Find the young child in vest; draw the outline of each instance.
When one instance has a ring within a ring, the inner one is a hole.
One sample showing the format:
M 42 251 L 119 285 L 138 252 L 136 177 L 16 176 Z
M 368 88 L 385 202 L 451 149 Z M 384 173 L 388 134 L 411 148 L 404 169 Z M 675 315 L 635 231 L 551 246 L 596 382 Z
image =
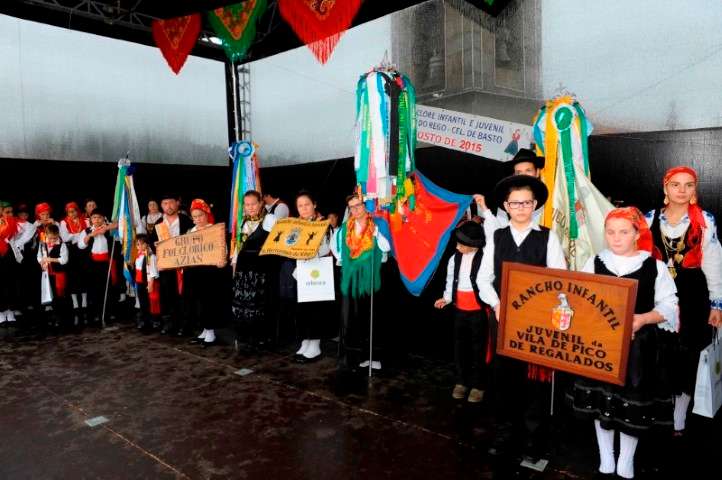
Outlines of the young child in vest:
M 509 225 L 496 231 L 487 241 L 482 260 L 480 294 L 481 300 L 491 306 L 498 321 L 500 305 L 502 266 L 505 261 L 558 269 L 566 269 L 566 261 L 558 238 L 547 229 L 534 222 L 533 213 L 547 201 L 548 190 L 540 179 L 527 175 L 514 175 L 501 180 L 495 187 L 494 194 L 497 205 L 503 205 L 510 218 Z M 494 450 L 498 453 L 509 446 L 513 450 L 509 453 L 521 455 L 528 464 L 536 464 L 546 452 L 550 422 L 551 391 L 552 371 L 540 366 L 505 357 L 496 356 L 493 361 L 492 369 L 497 419 L 512 426 L 510 444 L 505 443 L 504 435 L 496 435 Z M 497 322 L 492 321 L 490 331 L 496 336 Z
M 594 421 L 600 456 L 599 472 L 610 476 L 615 473 L 622 478 L 634 478 L 634 456 L 640 436 L 664 429 L 671 433 L 673 422 L 673 399 L 671 386 L 668 380 L 669 365 L 659 353 L 665 343 L 663 335 L 675 334 L 678 328 L 678 303 L 675 284 L 665 264 L 655 259 L 646 251 L 652 247 L 652 236 L 641 212 L 634 207 L 613 209 L 607 216 L 605 222 L 605 237 L 608 248 L 589 260 L 583 268 L 585 272 L 638 280 L 638 284 L 625 385 L 619 386 L 586 379 L 578 379 L 568 395 L 575 413 Z M 615 463 L 614 442 L 616 429 L 620 434 L 618 458 Z
M 41 302 L 48 317 L 46 323 L 58 329 L 66 319 L 66 293 L 67 277 L 65 267 L 68 262 L 68 251 L 67 247 L 60 237 L 60 232 L 57 224 L 47 224 L 44 229 L 44 240 L 40 243 L 38 248 L 37 259 L 42 271 L 47 273 L 52 298 L 41 297 Z M 41 282 L 45 281 L 42 275 Z M 44 288 L 41 284 L 41 293 Z
M 91 226 L 86 229 L 78 240 L 77 245 L 80 250 L 86 250 L 89 254 L 87 275 L 90 305 L 90 320 L 97 323 L 102 315 L 107 278 L 114 239 L 111 234 L 111 228 L 105 223 L 105 217 L 101 211 L 97 209 L 91 213 L 90 220 Z M 114 267 L 111 271 L 111 287 L 118 285 L 117 272 Z M 112 308 L 111 299 L 116 297 L 109 291 L 108 296 L 108 305 Z
M 69 277 L 68 290 L 69 296 L 72 303 L 74 322 L 77 327 L 81 324 L 83 315 L 87 306 L 87 283 L 86 279 L 87 273 L 87 257 L 78 249 L 78 241 L 87 227 L 85 215 L 81 213 L 81 210 L 76 202 L 68 202 L 65 207 L 66 216 L 60 223 L 60 232 L 61 238 L 68 248 L 70 255 L 70 259 L 67 268 L 67 273 Z
M 139 302 L 140 310 L 138 318 L 138 329 L 145 330 L 149 330 L 153 328 L 158 328 L 160 324 L 159 319 L 160 312 L 159 279 L 156 256 L 153 252 L 149 242 L 148 236 L 144 234 L 140 234 L 136 236 L 136 243 L 137 255 L 135 261 L 135 272 L 136 294 Z
M 440 309 L 452 303 L 454 307 L 454 351 L 457 376 L 457 382 L 452 393 L 453 398 L 459 400 L 465 398 L 468 391 L 468 402 L 477 403 L 482 400 L 486 383 L 486 354 L 488 339 L 488 320 L 486 308 L 479 295 L 479 275 L 485 240 L 484 232 L 481 225 L 473 221 L 467 221 L 455 230 L 456 252 L 449 260 L 447 269 L 446 286 L 443 296 L 435 302 L 434 306 Z

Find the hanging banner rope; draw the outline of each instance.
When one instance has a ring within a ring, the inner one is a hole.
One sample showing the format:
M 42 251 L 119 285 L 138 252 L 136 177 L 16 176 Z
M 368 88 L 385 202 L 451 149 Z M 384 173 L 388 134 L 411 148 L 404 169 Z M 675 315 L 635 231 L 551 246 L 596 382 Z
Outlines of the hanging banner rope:
M 226 54 L 232 63 L 243 59 L 255 37 L 257 22 L 266 10 L 267 0 L 245 0 L 247 1 L 211 10 L 208 14 L 209 21 L 215 32 L 221 40 Z
M 251 142 L 243 141 L 234 143 L 229 149 L 229 156 L 233 160 L 232 177 L 232 183 L 230 203 L 230 215 L 228 225 L 229 231 L 231 235 L 231 251 L 234 251 L 235 244 L 240 241 L 241 233 L 241 228 L 243 221 L 243 199 L 246 192 L 253 190 L 261 192 L 259 169 L 255 146 Z
M 201 14 L 191 15 L 163 20 L 161 19 L 152 21 L 152 33 L 156 44 L 173 72 L 177 75 L 185 63 L 188 56 L 197 42 L 201 29 Z
M 279 10 L 281 15 L 297 35 L 308 47 L 319 62 L 325 64 L 330 57 L 344 32 L 350 28 L 351 24 L 361 5 L 361 0 L 279 0 Z

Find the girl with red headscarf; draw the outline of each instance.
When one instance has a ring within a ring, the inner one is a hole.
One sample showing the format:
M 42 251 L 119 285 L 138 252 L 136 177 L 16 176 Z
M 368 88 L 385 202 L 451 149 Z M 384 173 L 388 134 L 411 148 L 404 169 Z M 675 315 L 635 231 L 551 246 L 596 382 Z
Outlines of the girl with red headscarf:
M 68 283 L 67 287 L 72 302 L 74 321 L 75 326 L 80 326 L 82 309 L 87 308 L 87 277 L 85 273 L 87 269 L 87 256 L 82 254 L 78 246 L 78 242 L 88 225 L 88 221 L 76 202 L 68 202 L 65 207 L 66 216 L 60 223 L 59 228 L 61 240 L 66 243 L 69 253 L 69 260 L 67 268 Z
M 184 267 L 184 280 L 183 295 L 186 300 L 188 319 L 191 328 L 200 325 L 203 329 L 199 335 L 190 341 L 194 344 L 201 344 L 204 348 L 216 344 L 215 330 L 218 326 L 221 315 L 219 311 L 218 292 L 223 282 L 225 261 L 217 266 L 206 266 Z M 191 202 L 190 211 L 195 226 L 189 232 L 197 232 L 213 225 L 214 219 L 210 206 L 203 199 L 196 199 Z
M 22 257 L 18 258 L 18 253 L 14 246 L 14 241 L 19 233 L 19 229 L 17 221 L 13 214 L 12 206 L 8 202 L 0 201 L 0 324 L 7 322 L 14 322 L 15 318 L 12 304 L 14 301 L 17 266 Z
M 698 176 L 696 171 L 688 166 L 670 168 L 665 174 L 662 184 L 665 195 L 664 206 L 647 214 L 647 222 L 650 226 L 654 242 L 650 252 L 666 264 L 677 285 L 680 312 L 679 351 L 673 380 L 675 392 L 674 423 L 675 435 L 680 436 L 685 431 L 687 414 L 695 386 L 697 369 L 700 351 L 709 344 L 713 327 L 719 327 L 722 322 L 722 247 L 718 239 L 715 218 L 699 206 L 697 195 Z
M 634 457 L 639 437 L 662 428 L 672 428 L 672 392 L 668 380 L 668 363 L 664 358 L 666 337 L 677 331 L 678 319 L 676 289 L 672 278 L 665 264 L 651 256 L 645 249 L 651 245 L 651 234 L 642 213 L 635 207 L 613 209 L 607 216 L 605 222 L 605 237 L 608 247 L 586 263 L 582 271 L 637 280 L 638 284 L 632 330 L 632 341 L 629 351 L 625 386 L 619 386 L 587 379 L 576 380 L 569 394 L 574 413 L 594 421 L 600 456 L 599 472 L 603 474 L 616 474 L 623 478 L 634 478 Z M 615 429 L 620 431 L 620 449 L 618 459 L 614 457 L 614 443 Z

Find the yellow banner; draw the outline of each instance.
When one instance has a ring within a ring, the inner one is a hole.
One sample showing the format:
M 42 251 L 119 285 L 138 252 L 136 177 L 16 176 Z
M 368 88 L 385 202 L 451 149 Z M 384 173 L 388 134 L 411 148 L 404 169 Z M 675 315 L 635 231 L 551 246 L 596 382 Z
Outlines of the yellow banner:
M 308 221 L 295 218 L 284 218 L 277 222 L 265 242 L 259 255 L 278 255 L 293 259 L 309 259 L 316 255 L 329 225 L 329 221 Z

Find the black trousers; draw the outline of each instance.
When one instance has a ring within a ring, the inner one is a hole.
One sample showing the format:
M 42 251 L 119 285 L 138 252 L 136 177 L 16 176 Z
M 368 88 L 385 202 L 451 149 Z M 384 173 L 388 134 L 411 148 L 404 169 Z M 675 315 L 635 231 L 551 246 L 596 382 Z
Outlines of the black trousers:
M 454 308 L 454 353 L 457 377 L 457 383 L 471 388 L 486 389 L 488 372 L 486 361 L 486 357 L 488 338 L 488 318 L 484 309 L 473 311 L 465 311 Z
M 8 246 L 6 254 L 0 257 L 0 312 L 10 309 L 11 310 L 17 309 L 16 300 L 16 285 L 18 281 L 17 277 L 19 269 L 12 249 Z
M 167 324 L 163 327 L 167 330 L 176 330 L 182 326 L 184 321 L 183 308 L 183 301 L 178 291 L 178 283 L 176 270 L 166 270 L 159 273 L 161 312 L 162 315 L 167 318 Z

